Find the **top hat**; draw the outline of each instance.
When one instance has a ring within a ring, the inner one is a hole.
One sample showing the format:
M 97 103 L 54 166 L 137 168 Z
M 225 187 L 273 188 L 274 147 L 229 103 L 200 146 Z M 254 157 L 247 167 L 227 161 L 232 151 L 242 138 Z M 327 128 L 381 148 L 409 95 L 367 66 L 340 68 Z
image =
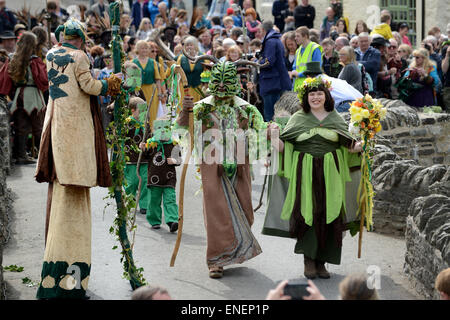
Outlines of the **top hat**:
M 372 47 L 377 46 L 384 46 L 386 47 L 390 46 L 390 42 L 383 37 L 381 36 L 379 37 L 374 37 L 372 40 L 371 45 Z
M 17 39 L 17 36 L 13 33 L 15 32 L 11 31 L 7 30 L 9 31 L 5 31 L 0 35 L 0 39 Z
M 306 62 L 306 70 L 302 73 L 306 76 L 315 76 L 323 73 L 323 71 L 320 65 L 320 62 L 316 61 Z

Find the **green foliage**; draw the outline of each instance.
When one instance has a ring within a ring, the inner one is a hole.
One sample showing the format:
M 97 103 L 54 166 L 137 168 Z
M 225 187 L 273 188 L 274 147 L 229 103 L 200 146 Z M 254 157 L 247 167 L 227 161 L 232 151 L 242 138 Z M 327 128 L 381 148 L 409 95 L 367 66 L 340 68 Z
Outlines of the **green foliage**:
M 426 106 L 428 107 L 424 107 L 423 110 L 424 113 L 442 113 L 442 107 L 438 106 Z
M 22 279 L 22 283 L 29 287 L 33 287 L 38 285 L 39 283 L 30 279 L 27 277 L 23 278 Z
M 14 265 L 11 265 L 3 267 L 3 270 L 11 272 L 23 272 L 24 268 L 25 267 Z
M 116 98 L 114 112 L 114 120 L 110 125 L 107 135 L 108 147 L 112 149 L 112 158 L 110 162 L 110 167 L 113 181 L 112 185 L 108 190 L 108 198 L 115 200 L 117 208 L 117 213 L 114 220 L 113 225 L 109 230 L 111 234 L 115 235 L 122 248 L 120 261 L 123 263 L 124 274 L 124 278 L 128 279 L 133 289 L 146 284 L 143 274 L 143 268 L 136 268 L 132 254 L 132 246 L 128 239 L 127 230 L 131 229 L 135 230 L 134 221 L 135 221 L 132 213 L 136 205 L 134 197 L 126 194 L 123 187 L 126 183 L 124 173 L 127 157 L 125 153 L 125 143 L 128 139 L 127 134 L 130 111 L 128 107 L 129 94 L 137 88 L 130 88 L 126 90 L 122 88 L 121 92 Z M 118 28 L 113 28 L 113 35 L 111 46 L 113 52 L 114 68 L 115 72 L 121 71 L 125 59 L 125 55 L 120 44 L 122 41 L 118 33 Z M 119 4 L 119 0 L 110 4 L 110 11 L 111 25 L 117 27 L 120 23 L 120 18 L 121 14 Z M 117 249 L 116 245 L 113 250 Z

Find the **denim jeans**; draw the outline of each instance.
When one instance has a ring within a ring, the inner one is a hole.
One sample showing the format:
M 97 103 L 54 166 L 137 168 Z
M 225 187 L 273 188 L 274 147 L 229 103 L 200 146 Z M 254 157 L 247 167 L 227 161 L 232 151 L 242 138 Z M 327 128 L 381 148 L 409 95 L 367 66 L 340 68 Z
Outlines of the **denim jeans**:
M 341 102 L 337 107 L 336 105 L 336 111 L 339 112 L 348 112 L 349 109 L 351 105 L 352 101 L 345 101 Z
M 262 96 L 263 101 L 264 105 L 264 121 L 266 122 L 271 121 L 274 115 L 274 106 L 276 102 L 280 99 L 282 93 L 278 92 L 276 93 L 272 93 Z

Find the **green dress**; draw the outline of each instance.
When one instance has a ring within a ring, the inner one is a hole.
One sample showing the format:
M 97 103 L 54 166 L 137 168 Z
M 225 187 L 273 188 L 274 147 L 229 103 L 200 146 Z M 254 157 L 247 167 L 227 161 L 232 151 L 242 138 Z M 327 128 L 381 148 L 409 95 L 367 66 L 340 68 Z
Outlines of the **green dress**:
M 347 221 L 346 214 L 347 184 L 351 181 L 350 168 L 358 168 L 360 164 L 359 155 L 348 153 L 348 147 L 353 140 L 347 130 L 348 126 L 337 112 L 333 111 L 324 119 L 320 121 L 311 113 L 306 113 L 301 110 L 295 113 L 290 119 L 280 137 L 285 142 L 285 147 L 278 159 L 278 174 L 271 177 L 268 209 L 262 234 L 296 238 L 295 253 L 302 253 L 315 260 L 336 264 L 340 263 L 342 240 L 342 236 Z

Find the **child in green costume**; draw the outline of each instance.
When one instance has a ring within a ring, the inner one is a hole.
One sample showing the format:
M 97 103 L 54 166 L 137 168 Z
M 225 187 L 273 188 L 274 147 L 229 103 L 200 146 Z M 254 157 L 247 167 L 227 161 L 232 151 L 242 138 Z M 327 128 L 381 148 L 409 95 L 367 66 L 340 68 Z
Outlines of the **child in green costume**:
M 140 109 L 146 109 L 146 102 L 142 99 L 138 97 L 134 97 L 130 99 L 129 106 L 132 114 L 129 118 L 128 127 L 128 140 L 125 142 L 126 146 L 126 156 L 128 157 L 124 171 L 125 179 L 126 183 L 124 187 L 127 194 L 137 195 L 139 184 L 139 178 L 136 173 L 138 160 L 139 156 L 138 147 L 143 140 L 144 142 L 144 128 L 143 121 L 141 121 L 141 114 L 145 116 L 145 110 Z M 139 202 L 140 214 L 146 214 L 148 210 L 149 198 L 149 191 L 146 185 L 148 165 L 148 159 L 144 153 L 140 165 L 139 174 L 142 180 L 140 197 Z
M 147 183 L 150 193 L 149 211 L 147 213 L 146 217 L 153 229 L 160 229 L 162 215 L 161 202 L 163 202 L 165 223 L 169 226 L 170 232 L 174 232 L 178 230 L 178 207 L 176 201 L 176 173 L 175 166 L 181 165 L 181 151 L 180 147 L 176 141 L 172 140 L 171 120 L 164 120 L 160 119 L 154 121 L 153 125 L 154 131 L 152 138 L 147 140 L 146 149 L 146 154 L 149 158 L 148 171 L 148 179 Z

